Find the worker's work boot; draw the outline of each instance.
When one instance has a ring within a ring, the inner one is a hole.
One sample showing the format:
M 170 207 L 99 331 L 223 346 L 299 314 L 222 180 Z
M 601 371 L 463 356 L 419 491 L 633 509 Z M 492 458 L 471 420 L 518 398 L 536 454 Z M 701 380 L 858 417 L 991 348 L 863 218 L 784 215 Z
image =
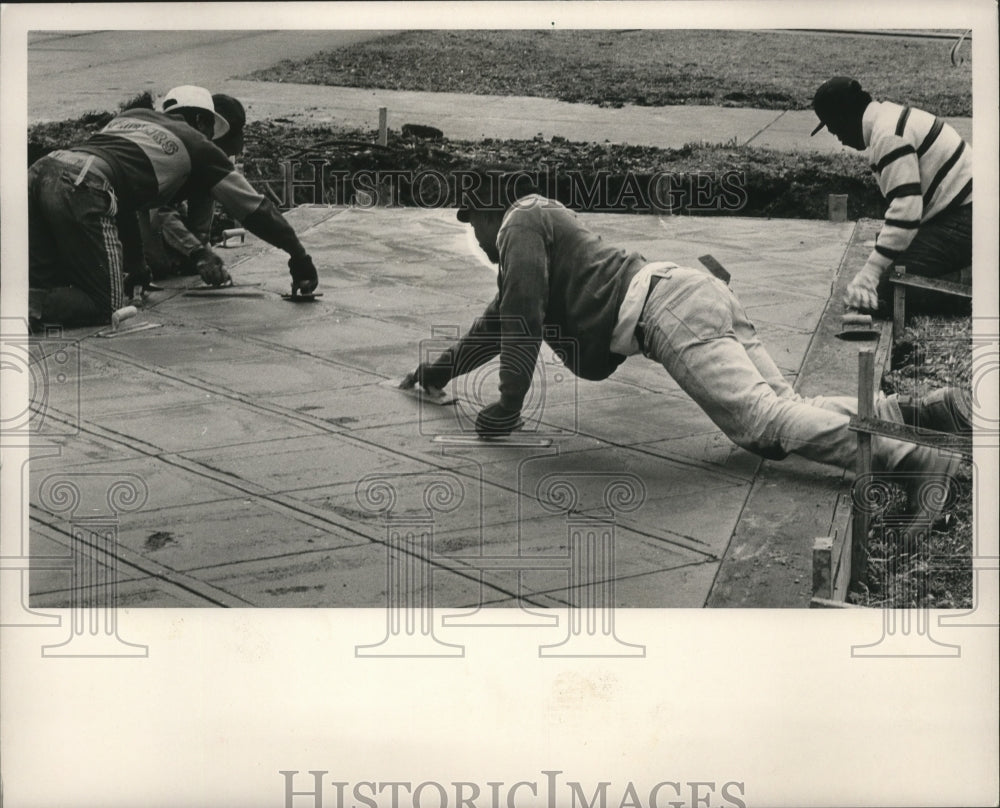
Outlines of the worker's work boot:
M 926 531 L 940 518 L 941 513 L 953 503 L 953 482 L 962 460 L 961 455 L 943 449 L 928 447 L 879 436 L 873 436 L 873 466 L 883 479 L 899 485 L 906 492 L 910 521 L 907 529 L 910 533 Z M 880 398 L 876 402 L 876 414 L 880 419 L 902 423 L 901 409 L 894 397 Z
M 972 431 L 972 408 L 971 395 L 966 388 L 952 387 L 943 387 L 925 396 L 901 395 L 888 396 L 889 401 L 895 400 L 898 406 L 902 423 L 926 429 L 952 433 L 967 433 Z

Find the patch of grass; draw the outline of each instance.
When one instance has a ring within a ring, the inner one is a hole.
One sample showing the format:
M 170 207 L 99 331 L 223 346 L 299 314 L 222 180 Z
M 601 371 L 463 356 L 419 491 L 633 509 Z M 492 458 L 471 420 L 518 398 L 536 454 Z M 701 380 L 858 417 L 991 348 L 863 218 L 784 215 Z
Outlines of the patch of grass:
M 952 317 L 917 316 L 907 325 L 894 347 L 893 369 L 882 379 L 884 392 L 911 395 L 921 395 L 943 386 L 953 386 L 970 388 L 972 375 L 972 343 L 971 318 L 962 316 Z
M 906 543 L 889 536 L 876 525 L 868 542 L 868 567 L 861 591 L 851 593 L 850 600 L 858 605 L 892 608 L 971 608 L 973 600 L 972 554 L 973 544 L 972 495 L 974 482 L 970 464 L 964 463 L 957 476 L 956 495 L 953 503 L 925 539 L 916 543 Z
M 607 107 L 694 104 L 777 109 L 809 109 L 816 87 L 832 75 L 856 76 L 874 97 L 914 105 L 944 116 L 971 116 L 971 47 L 964 47 L 965 63 L 955 67 L 950 60 L 951 40 L 831 35 L 785 32 L 717 30 L 595 30 L 441 31 L 408 31 L 297 61 L 285 61 L 247 77 L 257 80 L 385 89 L 542 97 Z
M 863 605 L 887 607 L 971 608 L 973 595 L 972 550 L 974 533 L 973 512 L 973 487 L 975 482 L 971 463 L 964 462 L 958 474 L 955 499 L 925 540 L 914 545 L 887 538 L 876 522 L 869 543 L 869 564 L 862 591 L 852 594 L 852 601 Z M 883 379 L 883 392 L 907 395 L 923 395 L 943 386 L 960 386 L 970 390 L 972 371 L 971 319 L 967 317 L 925 317 L 917 317 L 904 331 L 897 345 L 895 366 Z M 893 502 L 889 514 L 898 512 L 904 503 Z

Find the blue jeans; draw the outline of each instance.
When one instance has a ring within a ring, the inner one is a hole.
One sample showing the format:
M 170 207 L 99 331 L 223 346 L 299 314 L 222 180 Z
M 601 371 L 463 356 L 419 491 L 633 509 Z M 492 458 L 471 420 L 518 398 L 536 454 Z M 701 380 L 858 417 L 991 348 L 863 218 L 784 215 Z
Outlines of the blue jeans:
M 804 398 L 795 393 L 761 343 L 741 304 L 726 285 L 702 271 L 675 267 L 652 289 L 640 321 L 644 335 L 644 355 L 662 364 L 680 386 L 736 445 L 768 459 L 781 459 L 791 453 L 847 469 L 854 468 L 857 442 L 847 425 L 856 411 L 856 400 L 848 397 L 820 397 Z
M 113 311 L 124 305 L 123 274 L 123 251 L 117 224 L 118 206 L 114 191 L 106 179 L 94 171 L 84 172 L 79 153 L 62 156 L 58 153 L 43 157 L 30 167 L 28 176 L 29 258 L 29 285 L 33 292 L 33 314 L 44 321 L 68 326 L 108 323 Z

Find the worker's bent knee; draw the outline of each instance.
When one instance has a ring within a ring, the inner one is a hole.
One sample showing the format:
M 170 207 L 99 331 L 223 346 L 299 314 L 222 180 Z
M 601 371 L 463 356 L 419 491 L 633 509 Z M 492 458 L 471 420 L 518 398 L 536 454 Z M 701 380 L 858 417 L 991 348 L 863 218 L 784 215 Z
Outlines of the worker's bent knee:
M 76 287 L 62 287 L 49 290 L 41 304 L 40 318 L 43 322 L 61 325 L 65 327 L 108 324 L 111 320 L 112 308 L 110 301 L 97 301 Z
M 737 445 L 746 450 L 767 460 L 784 460 L 789 454 L 776 440 L 770 439 L 761 436 L 754 438 L 743 438 L 734 441 Z

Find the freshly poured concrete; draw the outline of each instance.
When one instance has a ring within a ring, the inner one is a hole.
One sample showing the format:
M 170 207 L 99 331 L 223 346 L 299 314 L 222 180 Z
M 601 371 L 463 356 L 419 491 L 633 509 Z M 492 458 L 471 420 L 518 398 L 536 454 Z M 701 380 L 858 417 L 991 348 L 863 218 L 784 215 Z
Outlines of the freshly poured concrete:
M 33 553 L 68 557 L 72 522 L 106 507 L 102 489 L 115 475 L 132 474 L 149 489 L 139 509 L 117 514 L 119 603 L 140 606 L 221 605 L 351 607 L 385 607 L 393 530 L 409 536 L 405 561 L 435 573 L 410 589 L 440 607 L 567 605 L 614 576 L 614 600 L 619 606 L 698 607 L 705 606 L 759 466 L 759 460 L 731 444 L 656 363 L 634 356 L 606 383 L 576 380 L 543 348 L 523 437 L 547 437 L 551 446 L 449 445 L 433 439 L 470 429 L 480 395 L 486 404 L 496 397 L 496 363 L 454 383 L 455 407 L 427 406 L 386 386 L 446 343 L 441 335 L 464 330 L 495 293 L 494 271 L 472 253 L 467 231 L 450 210 L 303 208 L 288 214 L 320 270 L 322 298 L 308 305 L 284 302 L 289 279 L 284 255 L 255 240 L 222 252 L 238 284 L 257 284 L 247 296 L 210 299 L 182 294 L 197 278 L 172 278 L 134 322 L 162 323 L 164 327 L 111 339 L 97 338 L 93 328 L 64 332 L 78 342 L 79 382 L 52 389 L 50 414 L 71 424 L 79 411 L 78 434 L 35 446 L 31 475 Z M 696 258 L 709 252 L 724 265 L 778 365 L 795 378 L 855 225 L 849 223 L 583 214 L 588 224 L 612 243 L 641 250 L 646 257 L 699 266 Z M 610 536 L 614 563 L 571 587 L 570 558 L 573 530 Z M 50 569 L 32 575 L 32 606 L 69 605 L 69 571 Z M 74 514 L 58 513 L 40 495 L 61 474 L 79 483 L 83 499 Z M 825 475 L 822 467 L 804 463 L 795 473 Z

